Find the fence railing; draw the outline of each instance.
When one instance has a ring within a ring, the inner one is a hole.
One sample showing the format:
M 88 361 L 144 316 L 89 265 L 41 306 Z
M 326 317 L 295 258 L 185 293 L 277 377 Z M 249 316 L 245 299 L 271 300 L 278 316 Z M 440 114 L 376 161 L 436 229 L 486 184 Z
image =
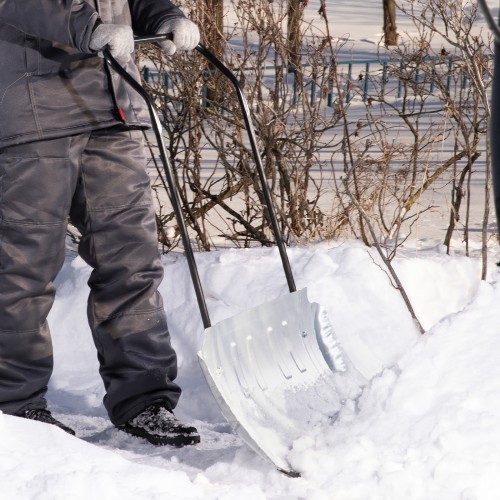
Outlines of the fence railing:
M 383 86 L 385 94 L 392 93 L 395 99 L 399 99 L 403 96 L 404 86 L 408 79 L 402 77 L 406 67 L 404 61 L 399 64 L 399 76 L 393 75 L 394 71 L 389 70 L 395 66 L 394 61 L 383 61 L 376 59 L 356 60 L 334 63 L 345 88 L 344 95 L 345 102 L 350 103 L 356 96 L 363 101 L 367 100 L 371 93 L 378 92 Z M 290 93 L 293 106 L 298 106 L 298 94 L 307 92 L 307 98 L 310 104 L 314 105 L 317 99 L 326 99 L 326 106 L 332 107 L 337 94 L 332 87 L 326 94 L 313 77 L 299 83 L 296 72 L 289 72 L 287 67 L 265 66 L 261 68 L 263 78 L 268 74 L 274 75 L 281 70 L 290 81 L 292 89 Z M 433 59 L 439 66 L 444 67 L 444 80 L 448 92 L 458 85 L 464 88 L 468 83 L 467 77 L 462 75 L 459 79 L 455 70 L 462 71 L 459 67 L 455 68 L 455 59 L 452 55 Z M 169 73 L 159 74 L 159 72 L 145 66 L 142 71 L 142 77 L 146 83 L 157 83 L 163 78 L 164 89 L 172 89 L 172 78 Z M 413 83 L 427 85 L 430 93 L 434 91 L 436 80 L 436 75 L 429 75 L 426 70 L 415 66 L 411 70 Z M 203 94 L 205 102 L 206 100 L 207 90 L 204 85 Z M 308 65 L 302 67 L 303 73 L 307 73 Z M 249 68 L 244 70 L 249 74 L 255 70 Z

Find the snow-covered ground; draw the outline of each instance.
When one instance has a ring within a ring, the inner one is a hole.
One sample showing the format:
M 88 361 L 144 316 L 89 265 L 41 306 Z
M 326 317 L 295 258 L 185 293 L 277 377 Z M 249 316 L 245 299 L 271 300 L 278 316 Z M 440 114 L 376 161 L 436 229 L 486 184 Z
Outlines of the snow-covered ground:
M 302 478 L 290 478 L 274 470 L 272 465 L 249 449 L 225 424 L 195 358 L 202 341 L 202 328 L 185 260 L 181 255 L 165 256 L 166 279 L 161 290 L 167 306 L 172 338 L 180 360 L 179 382 L 185 390 L 176 414 L 200 427 L 202 443 L 194 447 L 181 449 L 157 448 L 112 428 L 101 402 L 103 393 L 94 350 L 85 317 L 86 283 L 90 271 L 79 258 L 68 258 L 58 281 L 58 296 L 51 316 L 56 366 L 47 398 L 55 414 L 77 430 L 77 439 L 53 427 L 0 414 L 0 486 L 3 498 L 10 499 L 214 499 L 254 499 L 364 500 L 373 499 L 442 500 L 498 498 L 500 458 L 500 345 L 498 341 L 500 289 L 496 268 L 487 282 L 479 282 L 479 260 L 458 255 L 447 256 L 441 246 L 406 247 L 395 264 L 420 320 L 429 331 L 420 337 L 399 295 L 389 281 L 375 253 L 356 242 L 324 243 L 289 250 L 299 289 L 307 286 L 310 300 L 323 304 L 348 357 L 364 378 L 362 396 L 346 403 L 335 424 L 316 428 L 296 441 L 287 457 L 294 468 L 302 473 Z M 252 304 L 266 302 L 287 291 L 276 249 L 224 250 L 197 256 L 214 323 Z
M 315 427 L 294 443 L 286 458 L 302 476 L 292 479 L 275 470 L 269 462 L 249 449 L 225 422 L 201 372 L 196 356 L 204 334 L 184 257 L 176 253 L 164 257 L 166 277 L 162 287 L 173 343 L 179 355 L 179 382 L 184 391 L 176 415 L 198 426 L 203 442 L 185 449 L 157 448 L 112 428 L 102 405 L 103 390 L 86 317 L 87 280 L 91 270 L 77 257 L 70 254 L 58 279 L 57 300 L 49 318 L 53 335 L 55 368 L 48 395 L 50 407 L 58 418 L 77 429 L 76 438 L 50 426 L 0 414 L 0 498 L 19 500 L 115 499 L 334 500 L 497 500 L 500 486 L 500 343 L 497 338 L 500 322 L 500 274 L 494 263 L 500 260 L 498 247 L 491 247 L 489 280 L 480 282 L 480 259 L 463 257 L 459 241 L 450 257 L 436 242 L 411 240 L 399 253 L 394 265 L 427 332 L 420 337 L 397 290 L 392 285 L 375 252 L 354 241 L 321 243 L 291 248 L 289 253 L 298 288 L 308 287 L 309 299 L 324 306 L 351 365 L 359 391 L 356 398 L 347 401 L 334 424 Z M 287 292 L 277 249 L 234 249 L 196 255 L 213 323 L 229 317 L 251 305 L 261 304 Z M 353 7 L 352 1 L 334 0 L 330 15 L 336 37 L 348 33 L 359 53 L 369 53 L 380 36 L 381 0 L 364 0 Z M 311 0 L 307 14 L 313 19 L 319 2 Z

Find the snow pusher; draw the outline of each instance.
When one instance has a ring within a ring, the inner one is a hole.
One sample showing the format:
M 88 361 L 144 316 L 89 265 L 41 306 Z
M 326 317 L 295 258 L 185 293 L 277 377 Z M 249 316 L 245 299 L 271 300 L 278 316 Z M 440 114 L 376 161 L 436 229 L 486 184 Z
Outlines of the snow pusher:
M 234 74 L 203 45 L 199 44 L 195 49 L 232 82 L 237 94 L 267 209 L 282 262 L 284 272 L 290 293 L 222 321 L 212 327 L 191 244 L 184 220 L 172 169 L 163 140 L 161 123 L 153 102 L 147 91 L 125 71 L 106 49 L 103 54 L 106 62 L 141 95 L 149 108 L 152 124 L 169 190 L 205 331 L 202 347 L 198 354 L 202 370 L 223 414 L 237 434 L 259 454 L 267 458 L 281 471 L 291 476 L 299 475 L 286 459 L 294 440 L 312 431 L 315 425 L 334 421 L 342 405 L 342 374 L 347 370 L 343 355 L 325 311 L 318 304 L 309 302 L 306 289 L 297 291 L 283 239 L 281 235 L 259 152 L 248 104 Z M 165 39 L 165 35 L 136 37 L 136 43 L 156 42 Z

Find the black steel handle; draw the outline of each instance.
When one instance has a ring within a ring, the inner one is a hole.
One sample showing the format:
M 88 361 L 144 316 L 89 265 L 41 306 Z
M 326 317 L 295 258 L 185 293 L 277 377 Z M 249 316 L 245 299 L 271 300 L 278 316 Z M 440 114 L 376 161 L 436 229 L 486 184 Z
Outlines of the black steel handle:
M 183 244 L 204 327 L 207 328 L 211 326 L 209 315 L 192 247 L 184 220 L 179 196 L 171 163 L 167 154 L 162 134 L 162 125 L 153 101 L 149 94 L 116 60 L 106 48 L 103 55 L 108 64 L 135 90 L 139 93 L 146 103 L 150 114 L 153 127 L 171 196 L 172 202 Z M 201 44 L 197 44 L 196 50 L 202 55 L 226 77 L 230 80 L 236 91 L 260 181 L 265 202 L 281 258 L 288 286 L 290 292 L 295 292 L 296 288 L 286 249 L 279 227 L 271 196 L 257 144 L 255 131 L 250 116 L 250 108 L 236 77 L 214 54 Z M 171 39 L 171 35 L 161 35 L 135 36 L 135 43 L 148 43 Z
M 259 177 L 266 206 L 280 254 L 284 271 L 287 281 L 288 287 L 290 292 L 296 291 L 296 287 L 293 276 L 286 249 L 279 227 L 264 169 L 257 143 L 256 136 L 251 117 L 251 112 L 245 96 L 240 86 L 237 78 L 230 69 L 225 66 L 214 54 L 201 44 L 198 44 L 195 49 L 203 56 L 225 76 L 232 84 L 236 92 L 250 143 L 253 156 Z M 156 42 L 172 38 L 170 34 L 139 36 L 135 37 L 135 43 L 143 43 Z
M 192 247 L 182 213 L 180 197 L 175 182 L 175 178 L 171 164 L 163 139 L 161 121 L 156 110 L 154 103 L 148 92 L 121 66 L 106 48 L 103 52 L 103 56 L 107 63 L 135 90 L 139 93 L 146 103 L 149 111 L 153 128 L 169 189 L 172 203 L 181 236 L 188 265 L 190 272 L 204 327 L 207 328 L 211 326 L 210 319 L 197 268 Z
M 234 86 L 240 106 L 246 129 L 248 134 L 253 155 L 260 181 L 266 205 L 276 241 L 280 254 L 284 271 L 290 292 L 296 291 L 296 288 L 286 249 L 279 227 L 264 169 L 261 157 L 258 149 L 255 132 L 251 118 L 251 112 L 247 101 L 236 77 L 215 55 L 202 45 L 198 44 L 196 50 L 202 55 L 222 73 Z

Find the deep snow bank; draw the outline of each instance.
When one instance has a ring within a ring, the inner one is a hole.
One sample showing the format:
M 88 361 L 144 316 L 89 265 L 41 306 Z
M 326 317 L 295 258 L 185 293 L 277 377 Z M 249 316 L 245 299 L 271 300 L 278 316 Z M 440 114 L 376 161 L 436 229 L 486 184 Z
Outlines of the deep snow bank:
M 161 290 L 167 307 L 173 341 L 180 355 L 180 382 L 185 390 L 177 414 L 198 424 L 205 439 L 199 447 L 186 450 L 156 449 L 110 427 L 101 403 L 103 393 L 85 316 L 88 270 L 80 259 L 68 259 L 58 281 L 58 296 L 50 318 L 53 333 L 56 366 L 48 397 L 58 416 L 75 427 L 80 440 L 43 425 L 0 414 L 0 485 L 7 498 L 149 498 L 252 498 L 336 500 L 377 499 L 490 499 L 498 489 L 497 471 L 500 466 L 500 405 L 498 401 L 500 374 L 498 333 L 500 292 L 493 275 L 490 283 L 480 284 L 478 264 L 474 259 L 445 255 L 440 247 L 404 250 L 395 263 L 422 323 L 432 329 L 424 336 L 419 336 L 397 291 L 390 282 L 375 253 L 352 241 L 341 245 L 323 244 L 289 250 L 299 289 L 307 285 L 310 300 L 323 304 L 354 367 L 361 373 L 358 383 L 366 386 L 358 398 L 348 402 L 334 426 L 313 430 L 295 443 L 289 457 L 295 467 L 303 472 L 302 479 L 289 479 L 274 471 L 267 462 L 250 451 L 227 429 L 199 370 L 196 354 L 201 342 L 202 329 L 184 258 L 175 254 L 165 258 L 166 278 Z M 287 291 L 276 249 L 254 249 L 217 252 L 198 256 L 201 276 L 214 322 L 248 307 L 269 300 Z

